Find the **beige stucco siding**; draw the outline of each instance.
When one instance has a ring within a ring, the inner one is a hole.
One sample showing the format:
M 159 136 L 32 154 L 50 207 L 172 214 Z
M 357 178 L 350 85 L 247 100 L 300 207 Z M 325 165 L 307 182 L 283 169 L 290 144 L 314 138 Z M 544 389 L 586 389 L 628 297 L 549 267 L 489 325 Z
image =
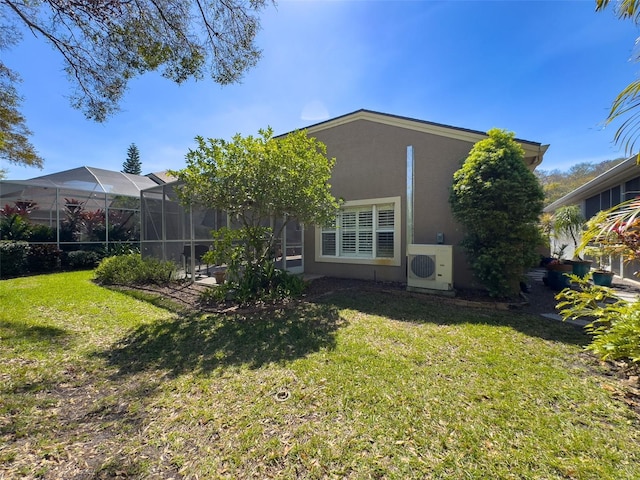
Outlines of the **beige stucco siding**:
M 406 246 L 407 240 L 406 217 L 407 206 L 406 165 L 407 146 L 412 145 L 414 152 L 415 172 L 414 243 L 436 243 L 436 235 L 440 232 L 444 233 L 444 243 L 454 245 L 454 281 L 456 287 L 470 287 L 473 282 L 462 251 L 458 245 L 462 237 L 459 226 L 453 220 L 448 200 L 453 173 L 459 169 L 474 143 L 366 120 L 358 120 L 333 127 L 310 133 L 327 145 L 327 154 L 337 159 L 331 182 L 333 194 L 346 200 L 360 200 L 390 197 L 401 197 L 401 233 L 400 238 L 401 266 L 375 265 L 358 265 L 315 261 L 315 228 L 306 228 L 305 237 L 305 272 L 341 277 L 359 278 L 406 282 Z

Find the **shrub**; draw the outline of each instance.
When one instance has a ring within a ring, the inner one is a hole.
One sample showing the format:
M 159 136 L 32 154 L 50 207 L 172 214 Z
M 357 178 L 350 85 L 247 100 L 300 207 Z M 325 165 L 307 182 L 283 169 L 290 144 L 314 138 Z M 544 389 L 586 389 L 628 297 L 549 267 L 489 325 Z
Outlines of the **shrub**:
M 29 246 L 27 242 L 21 241 L 6 241 L 0 240 L 0 278 L 6 278 L 21 275 L 27 272 L 27 258 L 29 250 Z
M 13 213 L 9 215 L 0 217 L 0 240 L 6 240 L 15 241 L 28 240 L 31 233 L 29 223 L 20 215 L 16 213 Z
M 31 234 L 29 238 L 30 242 L 56 242 L 56 230 L 46 225 L 40 224 L 35 224 L 31 226 Z
M 555 297 L 561 301 L 557 307 L 565 320 L 570 319 L 586 318 L 592 321 L 585 328 L 593 336 L 593 340 L 586 348 L 592 351 L 603 360 L 622 360 L 640 364 L 640 302 L 632 303 L 616 298 L 609 288 L 589 284 L 589 275 L 586 279 L 572 274 L 571 281 L 579 285 L 579 290 L 565 289 Z
M 221 302 L 227 300 L 232 300 L 240 304 L 244 304 L 254 301 L 279 300 L 286 298 L 296 297 L 302 294 L 306 286 L 301 277 L 282 270 L 276 269 L 273 262 L 267 262 L 258 268 L 254 267 L 254 271 L 250 272 L 245 271 L 238 277 L 232 276 L 226 283 L 206 290 L 201 296 L 201 300 L 206 303 L 213 301 Z
M 138 245 L 130 243 L 109 243 L 108 256 L 116 256 L 132 254 L 140 254 L 140 249 Z
M 100 283 L 110 285 L 135 285 L 151 283 L 158 284 L 167 284 L 176 278 L 177 269 L 175 263 L 149 258 L 144 259 L 138 254 L 130 254 L 126 255 L 116 256 L 106 258 L 101 261 L 96 270 L 96 280 Z
M 66 257 L 66 262 L 69 267 L 73 269 L 92 269 L 96 267 L 104 255 L 98 251 L 80 250 L 67 252 Z
M 61 264 L 61 250 L 59 250 L 55 244 L 32 244 L 29 249 L 28 256 L 28 268 L 30 272 L 51 272 L 59 269 Z
M 514 139 L 514 134 L 493 128 L 488 133 L 488 138 L 476 143 L 462 166 L 454 175 L 450 201 L 455 218 L 465 227 L 465 237 L 462 243 L 476 277 L 487 289 L 490 295 L 496 297 L 505 297 L 517 295 L 520 289 L 520 280 L 526 269 L 539 262 L 537 247 L 543 242 L 536 224 L 542 210 L 544 193 L 536 177 L 523 163 L 524 151 Z

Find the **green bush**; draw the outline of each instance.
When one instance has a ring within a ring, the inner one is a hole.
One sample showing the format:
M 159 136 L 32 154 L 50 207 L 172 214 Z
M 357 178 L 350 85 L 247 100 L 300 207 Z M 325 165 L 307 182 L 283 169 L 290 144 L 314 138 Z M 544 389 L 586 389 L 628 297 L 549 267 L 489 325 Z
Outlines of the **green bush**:
M 465 236 L 462 244 L 475 275 L 492 297 L 506 297 L 518 295 L 520 289 L 520 279 L 527 269 L 538 262 L 537 246 L 543 243 L 536 223 L 542 211 L 544 193 L 535 175 L 525 166 L 523 149 L 511 133 L 496 129 L 488 131 L 488 138 L 475 144 L 461 168 L 454 175 L 450 201 L 455 218 L 465 227 Z
M 100 283 L 110 285 L 136 285 L 152 283 L 161 285 L 169 283 L 176 278 L 177 269 L 175 263 L 149 258 L 144 259 L 138 254 L 130 254 L 126 255 L 116 256 L 106 258 L 101 261 L 96 270 L 96 280 Z
M 258 267 L 254 265 L 252 271 L 244 270 L 241 275 L 229 278 L 226 283 L 208 289 L 202 294 L 201 299 L 205 304 L 214 301 L 219 302 L 231 300 L 240 304 L 244 304 L 254 301 L 278 300 L 300 296 L 303 292 L 306 286 L 301 277 L 282 270 L 276 269 L 273 261 L 268 261 Z
M 30 225 L 19 213 L 13 213 L 6 216 L 0 216 L 0 240 L 19 241 L 28 240 L 31 234 Z
M 101 252 L 85 250 L 78 250 L 74 251 L 66 252 L 66 264 L 73 269 L 91 269 L 95 268 L 104 256 Z
M 116 256 L 132 254 L 140 254 L 140 249 L 138 245 L 124 242 L 125 243 L 109 243 L 108 256 Z
M 589 281 L 590 276 L 583 278 L 572 274 L 571 281 L 579 286 L 579 290 L 566 289 L 559 293 L 556 297 L 560 302 L 557 307 L 565 320 L 584 318 L 592 321 L 585 328 L 593 336 L 593 340 L 586 348 L 592 351 L 603 360 L 622 360 L 640 364 L 640 302 L 629 302 L 616 298 L 609 288 L 593 285 Z
M 56 242 L 56 230 L 46 225 L 38 224 L 32 224 L 31 227 L 31 233 L 29 239 L 32 242 Z
M 27 261 L 29 249 L 30 248 L 27 242 L 21 241 L 8 241 L 0 240 L 0 278 L 6 278 L 25 274 L 27 271 Z
M 58 270 L 61 265 L 61 250 L 59 250 L 55 244 L 33 244 L 29 246 L 28 259 L 28 268 L 30 272 L 50 272 Z

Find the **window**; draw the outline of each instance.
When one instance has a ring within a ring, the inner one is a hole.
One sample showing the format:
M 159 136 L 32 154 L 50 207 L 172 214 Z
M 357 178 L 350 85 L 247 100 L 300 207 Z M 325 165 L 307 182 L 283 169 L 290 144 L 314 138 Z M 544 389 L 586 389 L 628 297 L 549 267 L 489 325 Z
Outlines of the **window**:
M 617 205 L 621 202 L 621 186 L 618 185 L 601 193 L 588 198 L 585 201 L 585 217 L 590 218 L 592 217 L 602 210 L 605 210 Z M 625 186 L 627 189 L 636 188 L 640 189 L 640 177 L 639 177 L 631 181 L 627 182 Z M 640 193 L 637 191 L 628 191 L 627 198 L 633 198 Z
M 630 200 L 639 196 L 640 194 L 640 177 L 637 177 L 627 182 L 626 181 L 624 190 L 625 192 L 625 200 Z
M 382 199 L 367 201 L 346 202 L 343 208 L 334 222 L 320 229 L 318 256 L 318 261 L 347 261 L 344 263 L 369 263 L 375 259 L 392 259 L 392 265 L 399 256 L 399 242 L 400 200 L 398 196 L 391 199 Z

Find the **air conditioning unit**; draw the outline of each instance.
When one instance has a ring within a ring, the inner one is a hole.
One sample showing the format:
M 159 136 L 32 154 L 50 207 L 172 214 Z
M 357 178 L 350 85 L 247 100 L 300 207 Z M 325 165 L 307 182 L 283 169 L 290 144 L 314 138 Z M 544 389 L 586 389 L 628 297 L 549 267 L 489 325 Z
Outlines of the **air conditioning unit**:
M 422 244 L 409 244 L 407 247 L 408 275 L 407 282 L 407 290 L 415 291 L 426 290 L 435 290 L 443 292 L 453 292 L 453 246 L 437 244 L 430 245 Z

